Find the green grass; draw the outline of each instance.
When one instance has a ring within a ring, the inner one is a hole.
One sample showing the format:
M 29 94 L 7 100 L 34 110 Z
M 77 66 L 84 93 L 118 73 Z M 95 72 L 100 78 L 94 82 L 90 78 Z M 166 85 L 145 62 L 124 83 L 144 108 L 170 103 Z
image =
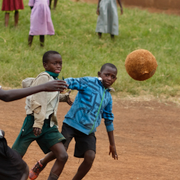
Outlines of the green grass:
M 4 14 L 1 10 L 0 17 L 0 45 L 1 49 L 0 56 L 0 79 L 1 85 L 14 88 L 21 86 L 22 79 L 29 77 L 34 77 L 43 70 L 42 61 L 43 53 L 49 50 L 56 50 L 62 55 L 63 61 L 63 69 L 59 77 L 69 77 L 96 76 L 102 64 L 109 62 L 114 63 L 118 69 L 118 79 L 113 86 L 120 95 L 132 95 L 134 96 L 151 94 L 155 96 L 163 95 L 167 97 L 180 96 L 180 55 L 179 51 L 180 47 L 180 40 L 179 36 L 180 24 L 180 18 L 174 15 L 158 14 L 152 14 L 144 10 L 124 8 L 124 14 L 121 16 L 119 15 L 119 36 L 115 36 L 115 41 L 112 41 L 109 34 L 103 34 L 102 39 L 99 40 L 95 31 L 97 18 L 96 11 L 96 4 L 90 4 L 65 0 L 58 1 L 57 9 L 51 13 L 56 35 L 45 37 L 45 48 L 39 47 L 39 37 L 35 36 L 31 49 L 27 44 L 30 22 L 30 9 L 28 6 L 28 0 L 24 0 L 25 9 L 20 12 L 19 25 L 17 29 L 13 28 L 14 21 L 13 14 L 10 14 L 9 28 L 4 28 Z M 143 82 L 133 80 L 126 72 L 124 64 L 126 58 L 129 53 L 139 48 L 146 49 L 150 51 L 156 57 L 158 64 L 157 71 L 153 77 Z M 118 6 L 119 14 L 120 10 Z

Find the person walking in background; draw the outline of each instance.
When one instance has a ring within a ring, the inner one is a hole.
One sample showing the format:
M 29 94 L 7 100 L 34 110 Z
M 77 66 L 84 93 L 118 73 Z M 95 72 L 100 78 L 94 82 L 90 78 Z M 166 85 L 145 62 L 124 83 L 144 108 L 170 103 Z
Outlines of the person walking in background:
M 57 5 L 57 1 L 59 0 L 54 0 L 54 5 L 53 9 L 55 10 Z M 52 0 L 50 0 L 50 5 L 49 6 L 51 10 L 51 6 Z
M 19 12 L 20 8 L 22 11 L 24 8 L 23 1 L 21 0 L 3 0 L 2 5 L 2 11 L 5 11 L 5 25 L 7 28 L 9 21 L 9 16 L 10 12 L 14 12 L 14 26 L 16 27 L 18 24 L 19 16 Z
M 32 9 L 31 13 L 30 24 L 30 28 L 28 40 L 28 45 L 31 46 L 32 44 L 33 38 L 35 35 L 39 35 L 40 41 L 40 46 L 44 46 L 45 36 L 46 35 L 53 35 L 55 34 L 54 27 L 52 22 L 50 9 L 49 6 L 49 0 L 29 0 L 29 4 L 28 4 L 31 8 Z
M 114 38 L 114 35 L 118 35 L 119 33 L 118 21 L 117 4 L 116 0 L 99 0 L 98 2 L 97 11 L 98 17 L 97 22 L 96 31 L 98 34 L 99 38 L 101 38 L 103 32 L 104 33 L 108 33 L 110 34 L 112 39 Z M 121 15 L 122 13 L 123 15 L 123 8 L 121 2 L 121 0 L 117 0 L 120 6 Z

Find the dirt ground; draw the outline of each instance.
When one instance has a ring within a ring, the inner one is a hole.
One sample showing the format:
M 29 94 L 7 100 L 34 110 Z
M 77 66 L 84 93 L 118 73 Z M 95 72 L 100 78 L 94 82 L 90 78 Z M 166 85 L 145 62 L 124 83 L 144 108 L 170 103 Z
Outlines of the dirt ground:
M 96 134 L 97 138 L 97 152 L 95 161 L 92 168 L 88 174 L 84 179 L 87 180 L 153 180 L 179 180 L 180 154 L 180 135 L 179 137 L 180 127 L 179 115 L 180 107 L 171 102 L 160 102 L 156 100 L 136 100 L 132 99 L 124 100 L 113 97 L 114 100 L 113 105 L 113 112 L 115 116 L 114 127 L 115 125 L 115 138 L 117 150 L 119 158 L 118 160 L 114 160 L 109 154 L 109 145 L 107 135 L 103 121 L 99 127 Z M 7 103 L 0 101 L 1 129 L 5 130 L 8 143 L 11 147 L 19 132 L 25 117 L 25 112 L 24 108 L 25 104 L 25 99 Z M 74 140 L 68 150 L 69 158 L 61 177 L 58 179 L 67 180 L 71 180 L 82 160 L 73 157 Z M 36 143 L 34 141 L 30 146 L 24 158 L 24 159 L 31 168 L 36 161 L 43 157 L 44 155 Z M 65 103 L 60 103 L 58 111 L 58 116 L 60 127 L 64 116 L 70 107 Z M 48 164 L 45 170 L 40 175 L 38 179 L 43 180 L 47 179 L 48 175 L 53 164 L 53 163 Z

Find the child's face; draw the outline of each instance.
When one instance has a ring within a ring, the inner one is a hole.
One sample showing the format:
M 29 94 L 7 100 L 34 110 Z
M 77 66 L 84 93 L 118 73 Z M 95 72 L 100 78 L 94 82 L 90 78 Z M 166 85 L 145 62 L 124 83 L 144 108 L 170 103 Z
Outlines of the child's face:
M 49 60 L 48 62 L 43 64 L 44 67 L 46 71 L 48 71 L 59 74 L 61 72 L 62 66 L 62 59 L 60 55 L 58 54 L 52 54 L 49 56 Z
M 109 88 L 115 81 L 117 79 L 116 74 L 117 76 L 117 71 L 116 69 L 109 66 L 106 66 L 104 70 L 102 72 L 98 72 L 98 76 L 102 78 L 102 83 L 105 88 Z

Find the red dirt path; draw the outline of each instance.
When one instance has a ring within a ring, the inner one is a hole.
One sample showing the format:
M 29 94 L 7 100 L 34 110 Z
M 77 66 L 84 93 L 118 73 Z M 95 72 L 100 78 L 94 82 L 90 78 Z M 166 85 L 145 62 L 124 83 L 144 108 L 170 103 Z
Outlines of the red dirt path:
M 96 134 L 97 138 L 97 152 L 95 161 L 91 170 L 84 179 L 87 180 L 153 180 L 179 180 L 180 154 L 179 152 L 180 148 L 180 138 L 179 133 L 180 129 L 179 112 L 179 107 L 172 103 L 161 103 L 157 101 L 145 101 L 121 100 L 114 97 L 114 107 L 113 112 L 115 116 L 114 127 L 115 125 L 115 138 L 117 150 L 119 156 L 119 160 L 113 160 L 111 156 L 108 155 L 108 140 L 103 121 L 101 125 L 100 125 Z M 13 102 L 7 103 L 0 101 L 1 128 L 5 130 L 8 143 L 10 147 L 15 140 L 21 127 L 25 116 L 25 112 L 24 108 L 25 104 L 25 99 L 24 99 Z M 73 157 L 73 152 L 74 142 L 72 142 L 68 151 L 69 157 L 68 161 L 62 174 L 59 179 L 66 180 L 71 180 L 82 160 Z M 31 168 L 36 161 L 43 157 L 44 155 L 35 142 L 30 145 L 27 153 L 24 158 L 24 159 Z M 64 116 L 70 107 L 65 103 L 59 104 L 58 116 L 60 127 Z M 51 162 L 40 175 L 38 179 L 43 180 L 47 179 L 49 173 L 52 166 Z

